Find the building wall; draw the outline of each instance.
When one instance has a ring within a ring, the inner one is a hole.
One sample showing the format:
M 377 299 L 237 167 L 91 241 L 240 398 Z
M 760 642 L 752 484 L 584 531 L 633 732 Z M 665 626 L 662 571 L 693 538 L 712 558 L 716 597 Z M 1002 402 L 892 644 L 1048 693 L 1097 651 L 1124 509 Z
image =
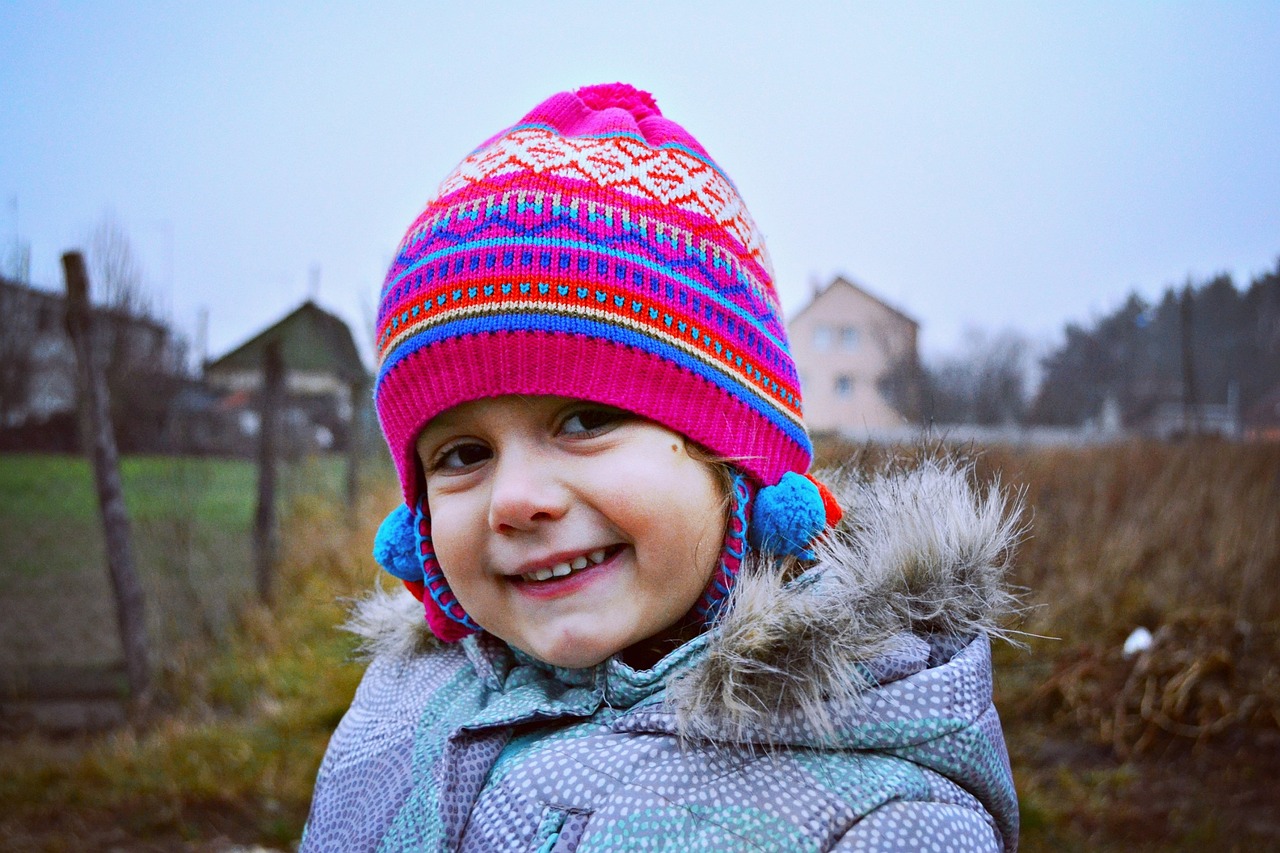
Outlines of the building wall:
M 906 425 L 908 420 L 885 399 L 877 384 L 900 359 L 916 357 L 917 327 L 914 322 L 850 283 L 837 278 L 787 325 L 792 353 L 800 372 L 806 423 L 811 432 L 894 428 Z
M 75 349 L 65 327 L 66 306 L 63 295 L 0 279 L 0 429 L 20 429 L 75 415 L 79 380 Z M 92 356 L 104 373 L 112 399 L 112 412 L 121 451 L 169 449 L 163 445 L 165 424 L 172 414 L 171 405 L 179 384 L 185 379 L 184 352 L 167 327 L 152 319 L 131 315 L 115 309 L 96 306 L 92 309 Z
M 329 398 L 336 413 L 341 420 L 348 421 L 352 418 L 351 387 L 333 374 L 315 371 L 287 370 L 285 388 L 287 393 L 298 396 L 319 397 Z M 262 385 L 262 371 L 224 368 L 206 370 L 205 379 L 210 387 L 226 392 L 246 391 L 256 393 Z
M 350 393 L 349 386 L 331 373 L 290 369 L 286 371 L 286 389 L 289 393 L 318 395 L 329 394 L 338 397 L 346 397 Z M 230 369 L 210 369 L 206 370 L 205 377 L 210 386 L 226 392 L 245 391 L 256 392 L 262 385 L 262 370 Z
M 74 410 L 76 403 L 76 368 L 74 352 L 63 325 L 65 311 L 60 296 L 6 281 L 0 284 L 0 358 L 6 362 L 3 369 L 23 375 L 6 378 L 14 380 L 13 386 L 0 391 L 1 426 L 10 427 L 19 426 L 30 420 L 43 420 L 55 414 Z

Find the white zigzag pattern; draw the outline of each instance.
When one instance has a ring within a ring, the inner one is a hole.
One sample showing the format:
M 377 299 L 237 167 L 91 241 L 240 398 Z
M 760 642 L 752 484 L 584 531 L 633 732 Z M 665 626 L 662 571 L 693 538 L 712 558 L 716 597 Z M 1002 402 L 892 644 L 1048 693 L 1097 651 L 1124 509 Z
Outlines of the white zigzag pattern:
M 773 269 L 759 231 L 735 189 L 718 171 L 684 150 L 672 148 L 652 148 L 627 136 L 596 138 L 567 139 L 542 128 L 522 128 L 504 136 L 464 160 L 442 183 L 436 198 L 442 198 L 462 188 L 490 178 L 522 171 L 589 180 L 598 185 L 705 215 L 730 231 L 752 257 L 759 261 L 772 278 Z

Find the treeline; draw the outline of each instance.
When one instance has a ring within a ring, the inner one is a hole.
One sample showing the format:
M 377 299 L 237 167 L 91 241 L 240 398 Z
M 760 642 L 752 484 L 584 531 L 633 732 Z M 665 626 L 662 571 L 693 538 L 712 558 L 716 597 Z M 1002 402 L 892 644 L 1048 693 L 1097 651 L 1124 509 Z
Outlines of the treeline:
M 1240 290 L 1228 274 L 1167 289 L 1156 304 L 1132 293 L 1119 309 L 1087 325 L 1073 323 L 1065 327 L 1065 342 L 1036 362 L 1029 342 L 1015 331 L 992 335 L 971 331 L 960 353 L 920 366 L 903 366 L 883 386 L 892 397 L 909 370 L 922 392 L 912 413 L 925 423 L 1080 425 L 1101 415 L 1109 400 L 1125 426 L 1141 425 L 1160 405 L 1171 403 L 1236 404 L 1244 418 L 1267 395 L 1280 387 L 1280 260 L 1273 270 L 1253 279 L 1247 289 Z
M 1064 345 L 1042 360 L 1043 375 L 1027 417 L 1033 423 L 1074 424 L 1097 415 L 1107 397 L 1115 400 L 1125 425 L 1140 422 L 1163 402 L 1220 403 L 1236 402 L 1245 414 L 1265 395 L 1280 384 L 1280 261 L 1275 269 L 1254 279 L 1246 291 L 1239 290 L 1228 274 L 1200 283 L 1189 282 L 1181 289 L 1168 288 L 1157 305 L 1132 294 L 1120 309 L 1088 328 L 1068 324 Z

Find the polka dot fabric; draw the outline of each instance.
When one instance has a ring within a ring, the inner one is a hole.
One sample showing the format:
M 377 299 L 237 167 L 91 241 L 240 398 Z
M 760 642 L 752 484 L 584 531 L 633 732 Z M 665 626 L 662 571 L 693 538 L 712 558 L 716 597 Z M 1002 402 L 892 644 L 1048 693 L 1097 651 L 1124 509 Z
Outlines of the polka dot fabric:
M 914 850 L 985 851 L 1016 848 L 1017 812 L 1009 767 L 991 697 L 989 645 L 981 634 L 962 645 L 907 638 L 896 655 L 868 665 L 880 684 L 858 706 L 841 709 L 835 741 L 807 728 L 799 717 L 785 720 L 769 737 L 785 737 L 789 748 L 771 749 L 757 743 L 680 743 L 674 715 L 661 702 L 664 686 L 702 656 L 706 637 L 693 640 L 648 671 L 637 672 L 612 659 L 590 670 L 568 671 L 546 667 L 481 634 L 408 662 L 375 661 L 337 732 L 321 771 L 302 850 L 616 851 L 621 850 Z

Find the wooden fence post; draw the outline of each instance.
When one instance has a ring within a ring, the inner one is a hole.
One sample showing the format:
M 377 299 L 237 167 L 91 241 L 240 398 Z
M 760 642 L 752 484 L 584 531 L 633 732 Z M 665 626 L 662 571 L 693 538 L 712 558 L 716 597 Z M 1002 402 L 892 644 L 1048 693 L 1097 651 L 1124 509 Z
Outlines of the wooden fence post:
M 360 494 L 361 458 L 365 451 L 365 439 L 363 427 L 364 417 L 364 407 L 368 404 L 364 381 L 356 380 L 350 384 L 350 402 L 352 414 L 348 434 L 346 477 L 346 502 L 349 509 L 348 518 L 353 521 L 357 516 L 354 511 L 358 504 Z
M 278 560 L 279 538 L 275 493 L 279 450 L 279 424 L 284 392 L 284 367 L 280 341 L 269 341 L 264 350 L 263 373 L 260 402 L 258 503 L 255 524 L 255 557 L 257 590 L 260 601 L 269 606 L 273 603 L 275 574 Z
M 144 593 L 136 573 L 128 517 L 120 478 L 118 453 L 110 417 L 107 386 L 100 366 L 96 360 L 88 292 L 89 284 L 83 257 L 79 252 L 67 252 L 62 257 L 67 294 L 66 326 L 74 348 L 80 376 L 80 406 L 83 421 L 88 424 L 87 435 L 103 524 L 108 567 L 116 602 L 117 619 L 123 649 L 128 686 L 135 701 L 145 699 L 149 684 L 149 646 L 145 616 Z

